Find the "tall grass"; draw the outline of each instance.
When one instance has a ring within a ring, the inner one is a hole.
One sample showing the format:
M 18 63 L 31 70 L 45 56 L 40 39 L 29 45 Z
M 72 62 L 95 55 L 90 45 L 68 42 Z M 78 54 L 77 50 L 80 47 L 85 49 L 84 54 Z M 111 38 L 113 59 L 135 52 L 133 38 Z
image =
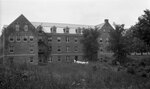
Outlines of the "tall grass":
M 15 64 L 8 67 L 9 66 L 1 66 L 0 69 L 0 89 L 150 89 L 150 84 L 148 79 L 140 77 L 137 77 L 126 73 L 122 71 L 120 72 L 116 72 L 112 70 L 108 66 L 96 63 L 91 63 L 88 65 L 75 64 L 59 63 L 52 63 L 46 66 L 38 66 L 25 64 L 21 65 L 17 65 Z

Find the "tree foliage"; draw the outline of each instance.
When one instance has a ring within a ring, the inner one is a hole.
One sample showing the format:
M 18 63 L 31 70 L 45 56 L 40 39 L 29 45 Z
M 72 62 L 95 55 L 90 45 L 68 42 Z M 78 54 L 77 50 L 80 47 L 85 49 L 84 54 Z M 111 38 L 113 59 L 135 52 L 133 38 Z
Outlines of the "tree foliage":
M 127 40 L 126 40 L 128 47 L 128 48 L 130 52 L 131 53 L 135 52 L 136 54 L 137 52 L 143 54 L 143 52 L 148 52 L 147 46 L 148 47 L 146 43 L 142 40 L 138 38 L 136 33 L 134 33 L 137 28 L 137 26 L 131 26 L 126 32 L 125 36 Z
M 91 28 L 85 29 L 84 27 L 83 32 L 83 38 L 81 40 L 82 45 L 83 43 L 83 47 L 84 57 L 89 61 L 96 61 L 97 60 L 97 56 L 99 48 L 99 44 L 97 40 L 98 40 L 98 38 L 100 35 L 100 33 L 97 28 L 93 28 L 95 29 Z
M 136 35 L 142 40 L 150 46 L 150 10 L 146 9 L 148 10 L 144 10 L 144 15 L 143 15 L 138 18 L 138 22 L 135 26 L 138 28 L 135 30 Z
M 115 29 L 111 31 L 109 35 L 110 35 L 110 37 L 108 49 L 112 51 L 114 54 L 113 56 L 115 57 L 115 61 L 117 61 L 121 63 L 124 63 L 126 61 L 124 59 L 128 53 L 128 48 L 126 38 L 124 34 L 125 28 L 124 30 L 124 25 L 115 25 Z

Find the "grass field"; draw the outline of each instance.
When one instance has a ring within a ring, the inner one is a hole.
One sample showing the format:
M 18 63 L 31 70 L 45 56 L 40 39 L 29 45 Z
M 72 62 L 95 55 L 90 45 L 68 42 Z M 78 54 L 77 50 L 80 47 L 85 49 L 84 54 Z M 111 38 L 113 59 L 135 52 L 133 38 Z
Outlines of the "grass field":
M 0 84 L 0 89 L 150 89 L 149 87 L 150 87 L 149 79 L 143 78 L 141 77 L 128 74 L 126 72 L 122 71 L 118 72 L 119 71 L 114 71 L 112 67 L 110 65 L 104 64 L 94 63 L 90 63 L 87 65 L 78 64 L 70 63 L 51 63 L 45 66 L 36 66 L 24 64 L 25 65 L 12 65 L 11 67 L 7 67 L 1 66 L 0 71 L 1 71 L 0 76 L 1 86 Z

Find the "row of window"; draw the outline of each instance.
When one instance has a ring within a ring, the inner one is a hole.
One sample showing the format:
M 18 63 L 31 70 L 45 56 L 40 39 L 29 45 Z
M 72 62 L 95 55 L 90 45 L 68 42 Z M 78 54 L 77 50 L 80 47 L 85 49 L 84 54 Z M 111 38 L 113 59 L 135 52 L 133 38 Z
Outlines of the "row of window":
M 17 24 L 15 26 L 16 31 L 19 31 L 20 30 L 20 26 L 21 25 Z M 28 25 L 24 25 L 24 31 L 28 31 Z
M 61 42 L 61 37 L 57 37 L 57 42 Z M 69 37 L 66 37 L 65 39 L 67 43 L 70 41 Z M 52 37 L 49 37 L 48 40 L 48 42 L 52 42 Z M 78 38 L 74 38 L 74 42 L 77 43 L 78 42 Z
M 14 63 L 14 57 L 10 57 L 8 60 L 9 63 L 12 64 Z M 33 63 L 32 62 L 34 61 L 34 57 L 30 56 L 32 57 L 29 57 L 29 62 Z
M 56 33 L 57 31 L 56 32 L 57 28 L 54 26 L 50 28 L 51 32 L 52 33 Z M 66 27 L 62 29 L 64 33 L 69 33 L 69 29 L 70 28 Z M 75 29 L 75 31 L 77 34 L 81 34 L 82 33 L 81 29 Z M 61 30 L 59 27 L 58 30 Z
M 66 56 L 65 59 L 68 63 L 69 62 L 71 57 L 70 56 Z M 61 56 L 57 56 L 57 61 L 61 61 L 62 60 Z M 74 60 L 78 61 L 76 60 L 78 60 L 78 56 L 74 56 Z M 51 62 L 53 61 L 52 57 L 50 57 L 48 61 Z M 56 59 L 55 58 L 55 60 L 56 60 Z
M 104 41 L 103 40 L 102 38 L 99 38 L 99 41 L 100 43 Z M 108 40 L 110 39 L 106 38 L 106 42 L 110 41 Z
M 11 45 L 9 47 L 9 51 L 10 53 L 14 53 L 15 48 L 13 47 L 15 46 Z M 30 45 L 29 50 L 30 53 L 34 53 L 34 46 L 32 45 Z
M 70 51 L 70 46 L 66 46 L 66 52 L 70 52 L 71 50 Z M 74 52 L 78 52 L 78 46 L 74 46 Z M 61 46 L 58 46 L 57 49 L 58 52 L 61 52 Z
M 19 42 L 23 41 L 26 42 L 28 41 L 33 42 L 34 41 L 34 37 L 32 36 L 15 36 L 17 37 L 10 36 L 9 39 L 10 42 L 15 42 L 13 41 Z

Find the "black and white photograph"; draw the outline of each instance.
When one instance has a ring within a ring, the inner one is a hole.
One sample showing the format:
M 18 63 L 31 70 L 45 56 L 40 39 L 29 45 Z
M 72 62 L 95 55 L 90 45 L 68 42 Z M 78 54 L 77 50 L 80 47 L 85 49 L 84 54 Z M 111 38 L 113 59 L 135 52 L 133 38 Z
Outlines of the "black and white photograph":
M 150 0 L 0 0 L 0 89 L 150 89 Z

